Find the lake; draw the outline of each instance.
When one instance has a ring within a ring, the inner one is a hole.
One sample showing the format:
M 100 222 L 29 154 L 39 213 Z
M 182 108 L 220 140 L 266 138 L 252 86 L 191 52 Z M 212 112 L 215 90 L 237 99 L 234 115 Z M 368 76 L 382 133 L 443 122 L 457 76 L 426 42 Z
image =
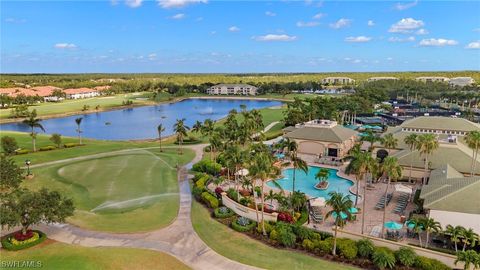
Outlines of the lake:
M 48 134 L 58 133 L 64 136 L 77 136 L 75 118 L 83 117 L 81 128 L 83 132 L 82 136 L 87 138 L 107 140 L 130 140 L 149 139 L 158 138 L 157 127 L 161 122 L 165 128 L 165 132 L 161 136 L 173 135 L 173 126 L 177 119 L 185 118 L 186 125 L 190 127 L 198 120 L 203 122 L 207 118 L 217 120 L 227 116 L 228 112 L 233 109 L 240 111 L 240 105 L 245 104 L 249 110 L 283 105 L 278 101 L 238 99 L 188 99 L 179 102 L 154 105 L 102 112 L 48 119 L 41 122 Z M 30 131 L 29 127 L 21 123 L 8 123 L 0 125 L 0 130 L 6 130 L 26 132 Z

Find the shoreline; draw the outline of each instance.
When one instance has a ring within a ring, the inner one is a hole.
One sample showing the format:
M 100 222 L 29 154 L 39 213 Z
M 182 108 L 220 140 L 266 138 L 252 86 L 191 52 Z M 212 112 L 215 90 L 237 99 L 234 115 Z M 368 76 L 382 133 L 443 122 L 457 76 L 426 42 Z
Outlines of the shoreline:
M 150 106 L 175 103 L 190 99 L 215 99 L 248 100 L 252 100 L 275 101 L 286 102 L 290 99 L 273 98 L 250 96 L 252 97 L 234 96 L 207 96 L 179 97 L 169 100 L 156 102 L 154 101 L 149 101 L 143 104 L 122 105 L 108 108 L 101 108 L 98 110 L 81 111 L 69 112 L 58 114 L 52 114 L 48 115 L 38 116 L 38 118 L 44 120 L 79 115 L 91 114 L 125 109 L 132 108 Z M 0 119 L 0 124 L 19 123 L 26 118 L 6 118 L 4 119 Z

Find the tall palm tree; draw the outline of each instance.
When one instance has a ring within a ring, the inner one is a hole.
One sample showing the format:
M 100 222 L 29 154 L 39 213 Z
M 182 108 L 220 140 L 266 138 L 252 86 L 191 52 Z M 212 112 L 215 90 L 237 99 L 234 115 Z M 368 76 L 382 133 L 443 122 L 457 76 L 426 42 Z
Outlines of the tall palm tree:
M 384 195 L 386 199 L 388 194 L 388 189 L 391 183 L 391 181 L 395 181 L 401 178 L 402 174 L 402 169 L 400 165 L 399 166 L 398 161 L 396 157 L 395 157 L 390 156 L 385 158 L 381 166 L 382 166 L 382 170 L 387 178 L 387 182 Z M 382 228 L 382 237 L 384 237 L 385 224 L 386 220 L 386 212 L 387 206 L 385 202 L 383 217 Z
M 81 135 L 82 131 L 80 127 L 81 123 L 82 123 L 83 117 L 80 117 L 75 119 L 75 122 L 77 126 L 77 130 L 76 130 L 78 134 L 79 139 L 79 143 L 80 145 L 82 144 L 82 140 Z
M 389 133 L 384 136 L 381 141 L 383 146 L 386 148 L 389 153 L 388 149 L 389 150 L 397 148 L 398 144 L 398 139 L 395 138 L 392 133 Z
M 227 163 L 232 164 L 234 168 L 234 180 L 236 187 L 237 195 L 239 196 L 239 181 L 237 173 L 238 172 L 242 169 L 246 161 L 246 152 L 241 149 L 239 145 L 235 144 L 236 145 L 228 145 L 225 150 L 225 158 L 227 161 Z M 239 197 L 237 198 L 239 201 Z
M 162 132 L 166 131 L 165 130 L 165 126 L 164 128 L 162 124 L 160 124 L 157 126 L 157 130 L 159 137 L 160 152 L 163 152 L 162 145 Z
M 466 270 L 471 269 L 472 264 L 473 265 L 473 269 L 479 269 L 480 267 L 480 260 L 479 255 L 476 251 L 472 250 L 467 250 L 469 251 L 461 251 L 457 253 L 457 257 L 455 261 L 454 260 L 455 265 L 459 262 L 463 262 L 464 264 L 464 268 L 462 269 Z
M 36 118 L 37 114 L 35 109 L 30 113 L 28 118 L 23 120 L 22 123 L 29 126 L 31 129 L 30 137 L 31 136 L 32 137 L 33 151 L 36 152 L 36 137 L 37 133 L 35 132 L 35 128 L 40 128 L 44 133 L 45 131 L 45 130 L 43 126 L 39 123 L 43 120 Z
M 201 122 L 197 120 L 193 126 L 192 127 L 192 132 L 198 133 L 202 132 L 203 126 L 202 122 Z
M 439 148 L 439 143 L 435 135 L 433 134 L 423 134 L 419 136 L 418 135 L 418 139 L 417 150 L 419 150 L 420 154 L 424 156 L 425 161 L 424 168 L 424 177 L 422 183 L 423 184 L 427 183 L 426 182 L 429 163 L 428 161 L 429 155 L 430 155 L 437 149 Z
M 404 138 L 404 143 L 408 145 L 411 152 L 410 154 L 411 156 L 410 163 L 409 180 L 408 178 L 409 184 L 411 181 L 413 166 L 413 160 L 414 156 L 413 153 L 417 148 L 418 139 L 418 135 L 414 133 L 412 133 L 410 134 Z
M 454 243 L 455 250 L 457 253 L 458 249 L 458 243 L 463 236 L 465 229 L 465 228 L 461 226 L 457 226 L 447 225 L 444 234 L 449 236 L 450 240 Z
M 320 168 L 320 169 L 315 176 L 315 179 L 320 180 L 318 181 L 323 182 L 327 181 L 327 180 L 329 176 L 329 170 L 326 168 Z
M 308 167 L 306 163 L 303 159 L 299 158 L 297 153 L 298 147 L 297 142 L 288 138 L 284 140 L 284 144 L 288 155 L 290 159 L 293 164 L 293 168 L 292 187 L 292 194 L 293 194 L 295 190 L 296 174 L 296 170 L 299 169 L 306 173 L 308 172 Z
M 185 118 L 181 119 L 177 119 L 175 125 L 174 123 L 173 129 L 177 136 L 177 140 L 179 144 L 179 154 L 183 154 L 182 145 L 183 141 L 185 136 L 187 136 L 187 132 L 190 128 L 189 127 L 185 125 Z
M 361 137 L 361 140 L 364 141 L 369 142 L 370 144 L 369 151 L 371 152 L 373 151 L 373 147 L 375 142 L 381 141 L 381 138 L 377 135 L 370 129 L 368 129 L 364 132 L 364 136 Z
M 417 217 L 413 217 L 415 218 L 411 218 L 410 221 L 413 222 L 414 226 L 413 231 L 418 234 L 419 242 L 421 248 L 422 245 L 421 232 L 422 232 L 424 228 L 422 224 L 423 220 L 424 219 Z
M 466 251 L 465 250 L 468 244 L 470 247 L 474 247 L 475 245 L 479 240 L 479 235 L 473 231 L 474 230 L 470 228 L 464 230 L 461 240 L 463 243 L 464 244 L 463 247 L 462 251 Z
M 429 237 L 430 233 L 435 232 L 437 232 L 441 231 L 441 226 L 439 222 L 434 220 L 433 218 L 424 218 L 423 220 L 422 218 L 421 224 L 426 232 L 426 237 L 425 248 L 428 248 L 429 241 Z
M 478 154 L 480 150 L 480 131 L 471 131 L 465 136 L 465 140 L 467 144 L 473 151 L 471 166 L 471 175 L 472 177 L 475 173 L 476 167 L 476 161 L 478 157 Z
M 216 151 L 220 149 L 222 147 L 222 143 L 220 134 L 216 132 L 212 134 L 213 135 L 209 138 L 210 148 L 210 153 L 212 158 L 211 159 L 216 162 Z
M 336 247 L 338 227 L 342 227 L 345 225 L 345 221 L 342 217 L 342 215 L 347 215 L 347 221 L 351 216 L 349 209 L 352 207 L 353 203 L 350 199 L 348 195 L 344 195 L 338 192 L 330 192 L 329 194 L 330 198 L 325 203 L 332 208 L 329 212 L 327 212 L 325 217 L 327 218 L 330 216 L 335 215 L 335 227 L 334 240 L 332 253 L 335 257 L 336 253 Z

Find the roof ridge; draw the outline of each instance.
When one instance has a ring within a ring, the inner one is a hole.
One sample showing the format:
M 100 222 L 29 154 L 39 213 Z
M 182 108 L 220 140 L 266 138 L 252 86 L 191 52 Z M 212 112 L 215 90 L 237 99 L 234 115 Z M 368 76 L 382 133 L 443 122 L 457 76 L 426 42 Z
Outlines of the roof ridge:
M 479 179 L 474 179 L 477 177 L 471 177 L 472 179 L 467 178 L 463 178 L 465 181 L 461 187 L 457 189 L 434 200 L 427 204 L 427 207 L 437 202 L 460 192 L 464 190 L 472 185 L 480 183 Z M 439 189 L 439 191 L 446 188 L 454 186 L 455 185 L 443 185 L 444 188 Z M 463 179 L 461 178 L 452 178 L 455 179 Z

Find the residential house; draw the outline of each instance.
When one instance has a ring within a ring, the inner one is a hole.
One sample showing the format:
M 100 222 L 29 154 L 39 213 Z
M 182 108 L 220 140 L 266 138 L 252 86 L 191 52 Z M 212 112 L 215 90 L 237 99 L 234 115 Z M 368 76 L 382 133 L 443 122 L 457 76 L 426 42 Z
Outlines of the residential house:
M 323 79 L 322 80 L 322 84 L 329 84 L 333 85 L 346 84 L 352 84 L 356 81 L 355 80 L 348 77 L 327 77 Z

